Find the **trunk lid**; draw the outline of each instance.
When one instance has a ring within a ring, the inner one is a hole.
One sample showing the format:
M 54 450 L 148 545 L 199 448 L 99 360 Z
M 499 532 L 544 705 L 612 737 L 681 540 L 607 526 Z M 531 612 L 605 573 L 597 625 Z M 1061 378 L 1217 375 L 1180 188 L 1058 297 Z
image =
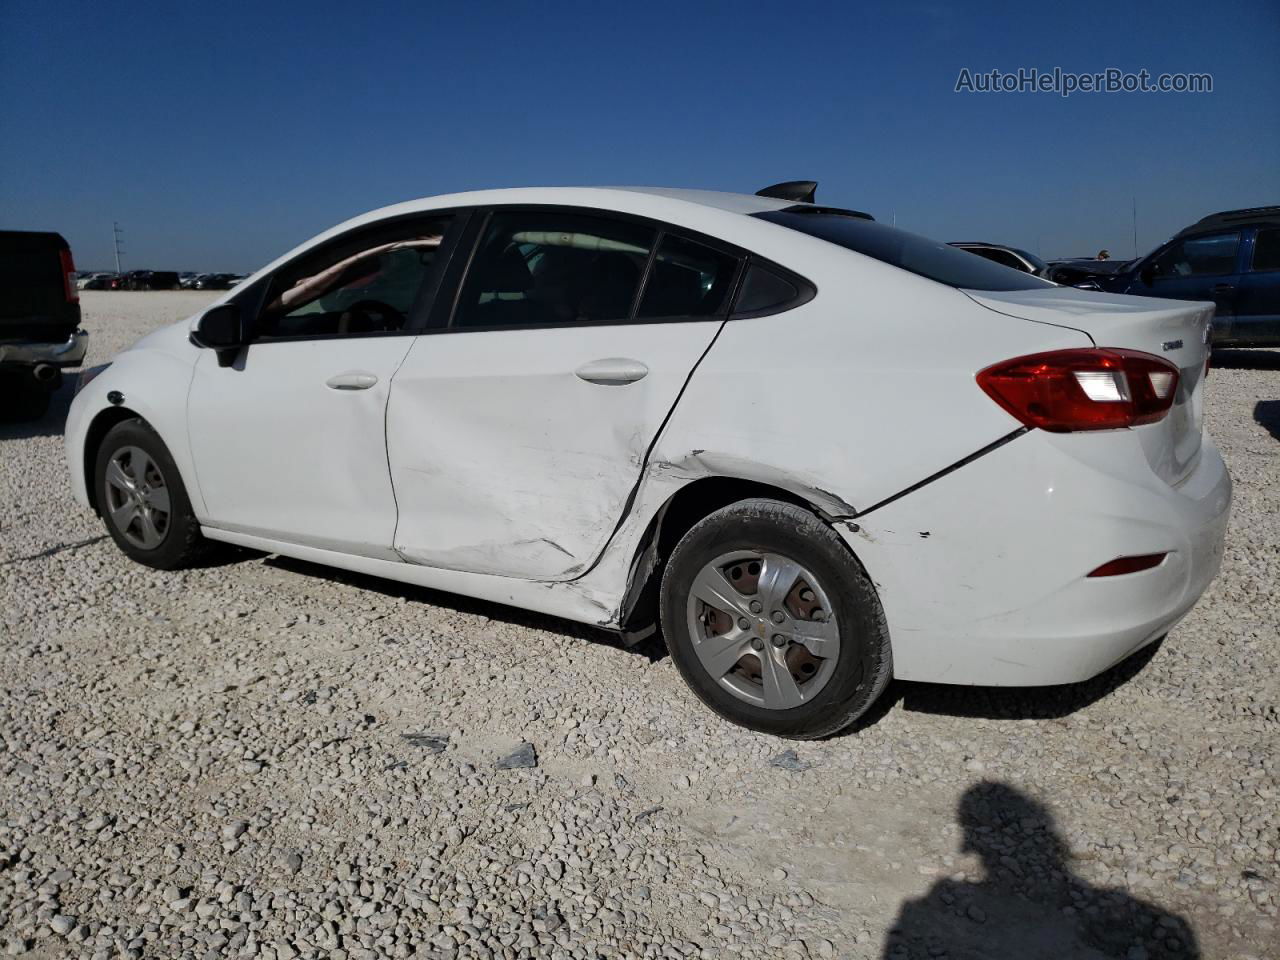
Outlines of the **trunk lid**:
M 1137 349 L 1172 362 L 1180 373 L 1174 404 L 1168 415 L 1156 423 L 1134 428 L 1153 472 L 1170 484 L 1178 484 L 1194 467 L 1199 454 L 1203 427 L 1203 394 L 1209 348 L 1208 337 L 1214 311 L 1213 303 L 1180 301 L 1102 293 L 1071 288 L 1049 287 L 1038 289 L 1010 291 L 964 291 L 979 304 L 997 312 L 1033 321 L 1078 329 L 1093 338 L 1096 346 Z

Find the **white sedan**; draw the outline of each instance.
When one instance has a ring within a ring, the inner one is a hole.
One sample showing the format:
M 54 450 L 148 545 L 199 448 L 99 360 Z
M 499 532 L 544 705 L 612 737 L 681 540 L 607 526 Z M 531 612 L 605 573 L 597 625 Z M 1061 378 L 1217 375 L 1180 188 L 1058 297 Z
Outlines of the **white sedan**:
M 791 184 L 752 195 L 657 189 L 560 188 L 475 192 L 402 203 L 343 223 L 277 259 L 198 315 L 153 333 L 83 380 L 64 434 L 75 497 L 98 512 L 124 554 L 161 570 L 195 563 L 215 540 L 561 616 L 639 636 L 659 626 L 676 664 L 699 699 L 732 722 L 785 737 L 815 738 L 845 727 L 872 705 L 891 677 L 964 684 L 1035 685 L 1083 681 L 1166 634 L 1190 609 L 1218 571 L 1231 496 L 1230 476 L 1201 426 L 1212 306 L 1066 289 L 846 210 L 806 203 Z

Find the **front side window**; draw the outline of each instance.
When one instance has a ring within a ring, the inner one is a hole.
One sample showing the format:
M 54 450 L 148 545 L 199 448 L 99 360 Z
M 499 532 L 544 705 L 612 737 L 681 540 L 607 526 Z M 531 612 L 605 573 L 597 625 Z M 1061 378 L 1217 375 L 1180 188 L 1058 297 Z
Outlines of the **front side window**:
M 792 209 L 784 209 L 753 214 L 757 217 L 821 239 L 918 275 L 956 288 L 989 291 L 1005 291 L 1038 289 L 1053 285 L 1027 273 L 997 264 L 964 250 L 877 222 L 843 214 Z
M 454 317 L 454 327 L 493 328 L 591 322 L 614 322 L 630 319 L 656 231 L 646 226 L 592 215 L 546 211 L 502 211 L 491 215 L 472 262 Z
M 1260 228 L 1256 235 L 1252 260 L 1252 270 L 1256 272 L 1280 270 L 1280 228 Z
M 363 231 L 348 240 L 325 245 L 323 249 L 283 269 L 273 282 L 256 334 L 259 339 L 394 333 L 404 329 L 422 288 L 433 267 L 449 218 L 437 218 Z
M 1153 266 L 1156 277 L 1165 279 L 1196 276 L 1226 275 L 1235 272 L 1236 260 L 1240 239 L 1239 231 L 1219 234 L 1187 238 L 1173 243 L 1155 258 Z

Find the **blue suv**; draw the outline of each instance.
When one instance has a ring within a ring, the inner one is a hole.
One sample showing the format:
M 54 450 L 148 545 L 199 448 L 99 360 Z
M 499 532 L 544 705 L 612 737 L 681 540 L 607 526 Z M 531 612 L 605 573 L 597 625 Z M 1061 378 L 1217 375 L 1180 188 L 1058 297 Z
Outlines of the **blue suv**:
M 1214 213 L 1206 217 L 1113 275 L 1095 275 L 1076 285 L 1134 295 L 1197 301 L 1212 301 L 1217 305 L 1212 343 L 1222 346 L 1280 347 L 1280 205 Z

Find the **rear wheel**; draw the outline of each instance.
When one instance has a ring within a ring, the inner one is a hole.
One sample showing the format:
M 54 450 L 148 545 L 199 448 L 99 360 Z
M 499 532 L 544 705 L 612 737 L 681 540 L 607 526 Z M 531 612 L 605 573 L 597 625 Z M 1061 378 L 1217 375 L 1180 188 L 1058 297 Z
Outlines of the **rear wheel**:
M 96 501 L 109 533 L 123 552 L 139 563 L 160 569 L 177 569 L 195 564 L 207 555 L 210 545 L 202 536 L 176 465 L 160 437 L 143 420 L 135 419 L 119 423 L 108 432 L 98 450 L 95 469 Z
M 694 693 L 722 717 L 754 730 L 799 739 L 822 737 L 845 727 L 865 712 L 882 692 L 892 673 L 891 651 L 881 605 L 863 570 L 837 535 L 813 514 L 791 504 L 756 498 L 727 506 L 696 524 L 677 545 L 664 573 L 661 599 L 663 628 L 673 660 Z

